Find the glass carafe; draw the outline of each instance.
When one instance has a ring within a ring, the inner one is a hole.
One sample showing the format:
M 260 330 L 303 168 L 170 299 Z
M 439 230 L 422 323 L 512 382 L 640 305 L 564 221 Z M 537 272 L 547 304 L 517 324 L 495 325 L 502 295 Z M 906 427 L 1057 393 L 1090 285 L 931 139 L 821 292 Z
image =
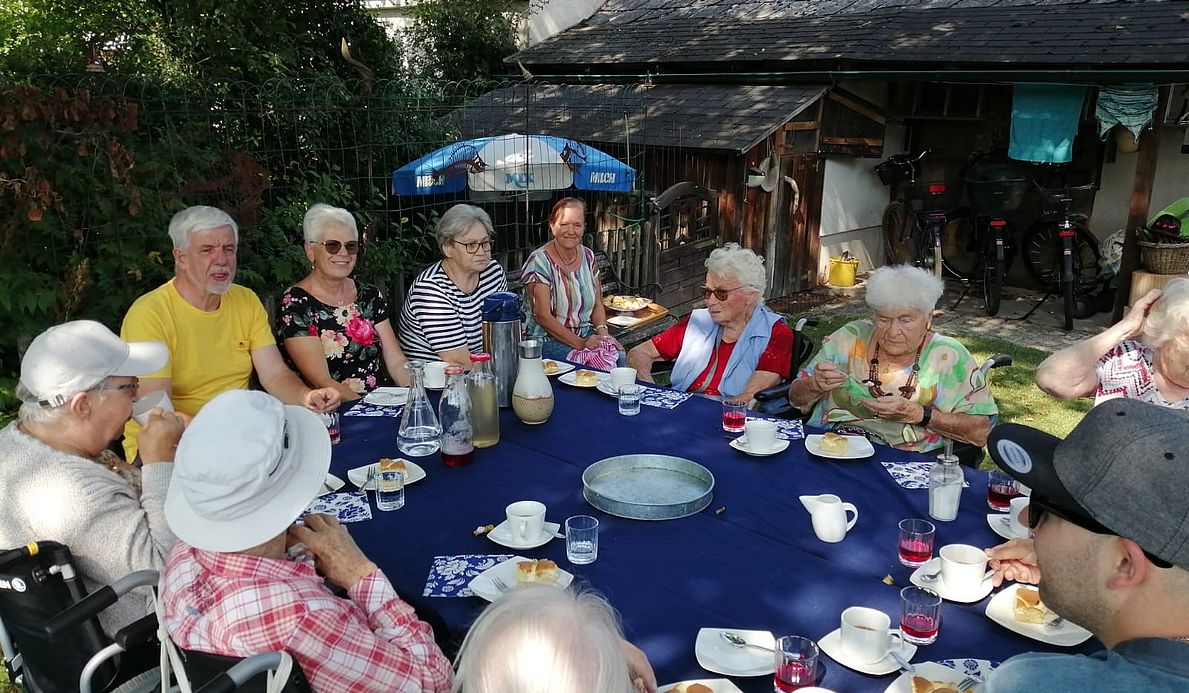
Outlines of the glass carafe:
M 405 365 L 412 375 L 412 382 L 402 414 L 398 434 L 397 444 L 400 451 L 409 456 L 424 457 L 438 451 L 440 446 L 441 429 L 436 415 L 428 400 L 424 386 L 424 362 L 419 360 L 411 360 Z
M 446 366 L 447 382 L 439 403 L 439 419 L 442 431 L 441 438 L 441 449 L 443 465 L 447 467 L 461 467 L 472 463 L 474 454 L 472 419 L 472 406 L 465 379 L 463 367 L 456 365 Z
M 548 377 L 545 375 L 541 356 L 543 344 L 540 340 L 530 339 L 521 341 L 519 347 L 520 353 L 518 374 L 513 389 L 512 406 L 517 416 L 526 424 L 539 424 L 548 420 L 554 408 L 554 397 Z
M 494 447 L 499 441 L 499 410 L 498 405 L 497 380 L 490 368 L 491 356 L 485 352 L 471 355 L 472 368 L 467 378 L 468 392 L 471 398 L 472 412 L 473 443 L 476 448 Z

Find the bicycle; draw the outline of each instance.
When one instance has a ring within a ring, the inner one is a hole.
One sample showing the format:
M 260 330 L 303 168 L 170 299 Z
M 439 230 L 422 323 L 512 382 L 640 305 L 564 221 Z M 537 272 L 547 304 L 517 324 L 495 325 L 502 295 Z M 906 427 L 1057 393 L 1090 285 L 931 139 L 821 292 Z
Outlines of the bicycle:
M 1078 309 L 1078 300 L 1087 297 L 1099 288 L 1101 281 L 1101 256 L 1097 240 L 1085 224 L 1085 216 L 1071 211 L 1090 209 L 1096 189 L 1093 185 L 1058 188 L 1045 188 L 1036 183 L 1042 201 L 1042 218 L 1025 232 L 1021 244 L 1023 259 L 1029 272 L 1045 291 L 1045 295 L 1022 319 L 1026 319 L 1051 296 L 1061 293 L 1063 301 L 1065 330 L 1072 330 L 1074 317 L 1090 317 Z
M 962 300 L 974 282 L 981 284 L 985 312 L 990 316 L 996 315 L 1000 308 L 1004 283 L 1014 256 L 1013 234 L 1010 215 L 1018 210 L 1028 190 L 1029 182 L 1026 178 L 1010 178 L 998 180 L 983 180 L 967 177 L 965 181 L 970 198 L 972 219 L 965 248 L 968 257 L 974 258 L 969 270 L 964 271 L 957 262 L 947 261 L 947 267 L 968 283 L 958 302 Z
M 915 157 L 905 154 L 894 155 L 874 168 L 884 185 L 906 184 L 902 196 L 894 200 L 885 208 L 881 222 L 881 227 L 885 241 L 886 255 L 889 264 L 911 264 L 930 270 L 938 277 L 943 276 L 942 234 L 945 228 L 964 216 L 957 205 L 960 192 L 944 182 L 923 182 L 915 180 L 919 174 L 919 163 L 930 151 L 925 150 Z

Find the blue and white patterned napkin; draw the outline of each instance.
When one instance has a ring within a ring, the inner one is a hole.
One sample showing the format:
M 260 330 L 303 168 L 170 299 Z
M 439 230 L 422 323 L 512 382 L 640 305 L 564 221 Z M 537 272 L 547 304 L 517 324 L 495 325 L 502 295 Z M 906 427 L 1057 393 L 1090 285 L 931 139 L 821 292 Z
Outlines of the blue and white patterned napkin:
M 316 498 L 303 515 L 311 513 L 322 513 L 336 516 L 339 522 L 344 524 L 373 519 L 369 502 L 365 491 L 360 491 L 336 493 Z
M 513 557 L 512 554 L 469 554 L 465 555 L 435 556 L 423 593 L 423 597 L 467 597 L 474 596 L 468 586 L 472 579 L 481 573 Z
M 397 406 L 387 406 L 371 404 L 359 399 L 352 407 L 343 413 L 343 416 L 364 416 L 368 417 L 383 416 L 399 416 L 403 405 Z
M 938 664 L 949 667 L 965 675 L 972 675 L 981 678 L 985 678 L 991 671 L 1000 666 L 1000 662 L 978 659 L 946 659 L 942 660 L 936 660 Z
M 673 409 L 691 397 L 692 393 L 683 392 L 667 389 L 663 389 L 644 387 L 641 397 L 641 404 L 653 407 L 668 409 Z
M 772 421 L 777 425 L 779 437 L 786 440 L 799 440 L 804 438 L 804 430 L 802 422 L 796 419 L 791 420 L 781 419 L 773 419 Z
M 903 488 L 913 490 L 929 488 L 929 471 L 933 464 L 932 462 L 913 462 L 901 463 L 884 461 L 880 463 L 892 477 L 894 481 Z M 970 483 L 964 481 L 963 486 L 968 488 Z

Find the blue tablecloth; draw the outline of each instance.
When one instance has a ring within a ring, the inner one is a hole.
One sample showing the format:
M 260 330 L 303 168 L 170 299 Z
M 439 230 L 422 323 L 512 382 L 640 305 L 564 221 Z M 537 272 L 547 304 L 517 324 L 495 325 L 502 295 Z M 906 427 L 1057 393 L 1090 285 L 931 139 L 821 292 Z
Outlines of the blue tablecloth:
M 460 636 L 486 604 L 479 597 L 421 597 L 435 555 L 511 553 L 554 560 L 577 577 L 576 582 L 604 593 L 621 613 L 627 636 L 647 653 L 661 682 L 712 677 L 695 662 L 694 641 L 700 627 L 758 629 L 819 639 L 838 627 L 840 611 L 851 605 L 871 606 L 899 618 L 899 591 L 911 573 L 897 559 L 897 523 L 905 517 L 927 517 L 927 491 L 901 489 L 878 463 L 925 458 L 881 447 L 867 460 L 833 461 L 809 456 L 800 440 L 772 457 L 750 457 L 729 447 L 720 426 L 720 403 L 695 396 L 672 410 L 646 407 L 635 417 L 619 416 L 615 400 L 593 389 L 570 388 L 554 381 L 556 406 L 550 421 L 540 426 L 523 425 L 510 410 L 501 411 L 501 443 L 476 452 L 473 465 L 456 469 L 443 468 L 438 455 L 417 459 L 429 476 L 408 488 L 406 507 L 394 512 L 375 511 L 373 520 L 350 525 L 351 534 L 405 597 L 421 611 L 432 612 Z M 581 475 L 586 466 L 606 457 L 632 453 L 664 453 L 690 458 L 709 469 L 716 479 L 713 502 L 705 511 L 679 520 L 649 522 L 621 519 L 595 510 L 583 499 Z M 548 505 L 547 520 L 562 523 L 570 514 L 594 514 L 601 522 L 599 557 L 593 565 L 573 566 L 566 561 L 563 539 L 533 550 L 512 551 L 471 533 L 476 526 L 502 522 L 507 503 L 532 498 Z M 1024 651 L 1093 651 L 1100 648 L 1094 639 L 1078 648 L 1055 648 L 1004 629 L 983 615 L 987 600 L 969 605 L 944 602 L 939 640 L 919 651 L 913 661 L 974 657 L 998 661 Z M 342 442 L 334 448 L 332 471 L 344 479 L 346 469 L 396 455 L 397 418 L 347 416 L 342 419 Z M 939 524 L 935 546 L 962 542 L 986 547 L 1001 542 L 986 523 L 986 474 L 969 469 L 958 520 Z M 817 540 L 798 495 L 834 493 L 859 507 L 858 523 L 842 542 L 830 545 Z M 895 676 L 874 677 L 852 671 L 822 655 L 826 673 L 818 684 L 840 692 L 882 691 Z M 733 679 L 745 691 L 771 691 L 770 676 Z M 881 580 L 892 575 L 894 587 Z

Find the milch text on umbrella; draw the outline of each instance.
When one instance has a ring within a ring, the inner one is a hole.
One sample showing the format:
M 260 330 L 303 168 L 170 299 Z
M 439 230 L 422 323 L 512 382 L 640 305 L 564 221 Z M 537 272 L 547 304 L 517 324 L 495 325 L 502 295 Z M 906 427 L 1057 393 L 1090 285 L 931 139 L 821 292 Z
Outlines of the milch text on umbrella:
M 505 174 L 505 181 L 506 185 L 516 188 L 525 189 L 529 187 L 534 181 L 534 174 L 530 173 L 522 173 L 512 174 Z
M 590 174 L 590 184 L 615 184 L 616 174 L 617 173 L 608 171 L 595 171 Z

